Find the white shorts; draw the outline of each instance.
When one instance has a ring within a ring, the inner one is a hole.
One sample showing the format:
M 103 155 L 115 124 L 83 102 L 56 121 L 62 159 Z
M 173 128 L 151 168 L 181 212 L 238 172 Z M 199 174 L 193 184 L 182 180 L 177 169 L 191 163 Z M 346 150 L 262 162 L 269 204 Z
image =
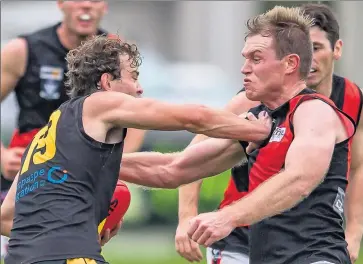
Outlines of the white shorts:
M 2 259 L 6 256 L 8 247 L 8 239 L 9 241 L 8 237 L 2 236 L 1 237 L 1 257 Z
M 208 247 L 207 250 L 206 254 L 207 258 L 207 264 L 249 264 L 249 256 L 243 253 L 231 252 L 223 250 L 213 249 Z

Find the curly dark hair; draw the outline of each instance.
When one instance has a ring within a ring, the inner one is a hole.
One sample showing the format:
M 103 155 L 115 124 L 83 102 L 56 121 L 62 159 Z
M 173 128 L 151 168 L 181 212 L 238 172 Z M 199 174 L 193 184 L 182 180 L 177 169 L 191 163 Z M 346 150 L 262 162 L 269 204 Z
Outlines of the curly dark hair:
M 101 36 L 96 36 L 86 41 L 76 48 L 72 50 L 67 54 L 66 58 L 68 69 L 66 76 L 67 80 L 65 84 L 69 88 L 68 93 L 71 98 L 78 96 L 82 96 L 90 94 L 100 89 L 99 84 L 98 84 L 103 73 L 108 73 L 112 75 L 114 79 L 121 79 L 120 72 L 122 65 L 120 62 L 120 55 L 129 55 L 131 62 L 131 67 L 136 68 L 140 66 L 142 61 L 141 56 L 136 45 L 124 42 L 118 37 L 111 37 L 103 35 Z
M 275 6 L 274 8 L 247 21 L 247 26 L 248 30 L 246 38 L 255 35 L 260 34 L 264 36 L 271 36 L 274 40 L 276 55 L 279 60 L 290 54 L 297 54 L 300 58 L 300 75 L 302 79 L 306 79 L 310 71 L 312 60 L 312 43 L 310 37 L 309 30 L 314 21 L 308 16 L 304 15 L 300 9 L 296 7 L 288 8 L 290 7 Z
M 314 23 L 313 26 L 317 26 L 322 30 L 326 32 L 329 41 L 333 50 L 337 41 L 340 37 L 339 34 L 339 24 L 335 15 L 330 7 L 324 4 L 315 4 L 309 3 L 311 4 L 306 4 L 301 6 L 301 10 L 307 15 L 314 19 Z

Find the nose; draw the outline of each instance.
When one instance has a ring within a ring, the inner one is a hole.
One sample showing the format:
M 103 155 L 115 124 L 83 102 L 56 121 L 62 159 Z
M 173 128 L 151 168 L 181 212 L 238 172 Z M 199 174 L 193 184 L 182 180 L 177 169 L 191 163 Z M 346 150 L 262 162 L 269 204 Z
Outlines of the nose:
M 138 84 L 137 87 L 137 95 L 140 96 L 142 95 L 144 91 L 140 84 Z
M 245 75 L 249 73 L 251 73 L 251 67 L 249 62 L 248 59 L 246 59 L 244 64 L 243 65 L 241 69 L 241 73 Z

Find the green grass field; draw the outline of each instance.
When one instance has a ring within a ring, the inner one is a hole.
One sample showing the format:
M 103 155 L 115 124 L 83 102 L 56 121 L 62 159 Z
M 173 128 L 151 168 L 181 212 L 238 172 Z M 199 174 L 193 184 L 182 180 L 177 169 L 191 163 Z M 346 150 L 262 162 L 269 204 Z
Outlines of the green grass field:
M 130 264 L 187 264 L 189 262 L 180 257 L 175 251 L 174 246 L 174 234 L 175 230 L 170 228 L 161 228 L 150 230 L 147 229 L 135 231 L 128 230 L 123 232 L 121 231 L 118 236 L 113 239 L 104 249 L 104 256 L 110 264 L 121 264 L 125 263 Z M 354 264 L 363 264 L 363 247 L 361 253 L 362 257 Z M 201 263 L 206 264 L 205 258 Z
M 103 254 L 107 261 L 111 264 L 187 264 L 189 262 L 180 257 L 174 250 L 174 241 L 173 243 L 174 230 L 170 228 L 157 228 L 159 229 L 147 230 L 143 229 L 138 231 L 133 230 L 121 231 L 118 236 L 113 239 L 105 246 Z M 363 264 L 363 257 L 355 263 L 356 264 Z M 206 264 L 205 258 L 201 263 Z M 363 255 L 363 247 L 360 254 Z

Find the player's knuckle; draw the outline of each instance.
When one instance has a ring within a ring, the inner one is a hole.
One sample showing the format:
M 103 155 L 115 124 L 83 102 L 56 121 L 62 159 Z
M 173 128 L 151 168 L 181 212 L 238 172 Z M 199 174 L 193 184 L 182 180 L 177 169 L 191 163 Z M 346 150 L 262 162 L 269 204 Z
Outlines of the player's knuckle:
M 191 244 L 191 248 L 194 250 L 198 249 L 198 245 L 196 243 L 192 242 Z
M 208 227 L 208 223 L 202 222 L 201 224 L 200 222 L 200 227 L 203 229 L 208 229 L 209 225 Z
M 211 226 L 208 226 L 205 231 L 205 232 L 209 234 L 213 234 L 214 230 Z

